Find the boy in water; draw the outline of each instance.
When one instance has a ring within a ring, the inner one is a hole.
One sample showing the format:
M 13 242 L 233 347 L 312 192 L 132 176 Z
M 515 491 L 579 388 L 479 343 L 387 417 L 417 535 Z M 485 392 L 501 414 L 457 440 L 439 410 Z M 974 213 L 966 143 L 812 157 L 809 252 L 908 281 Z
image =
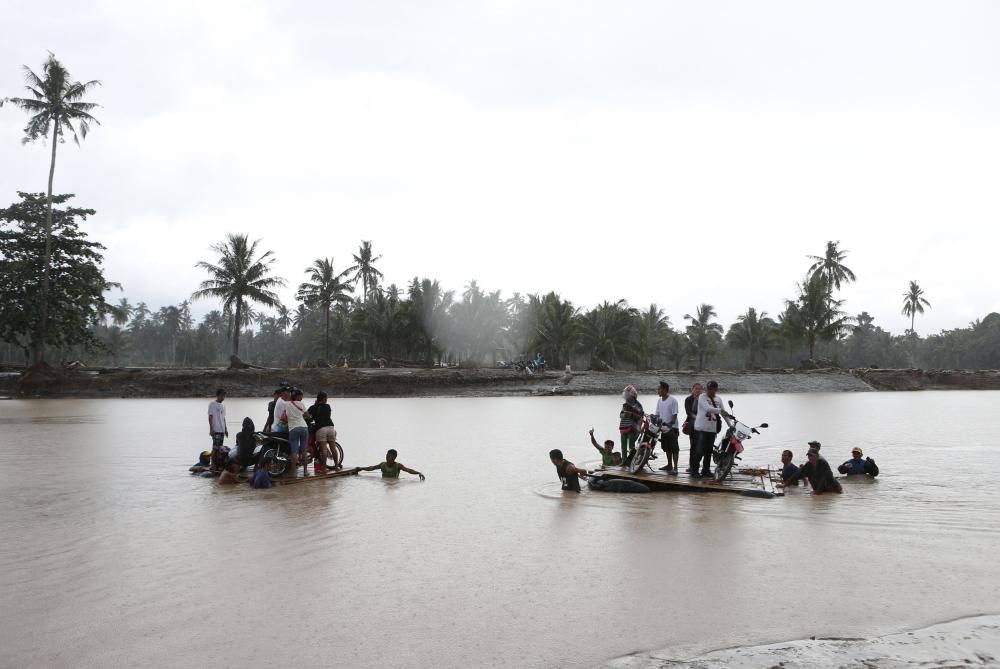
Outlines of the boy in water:
M 255 468 L 254 474 L 250 482 L 252 488 L 270 488 L 278 485 L 278 482 L 272 480 L 270 475 L 272 468 L 272 459 L 269 457 L 263 460 L 259 466 Z
M 614 440 L 605 440 L 603 448 L 599 445 L 594 436 L 594 430 L 592 427 L 589 431 L 590 438 L 593 446 L 601 454 L 603 467 L 614 466 L 620 466 L 622 462 L 621 454 L 613 452 Z
M 425 476 L 421 473 L 415 470 L 409 468 L 396 461 L 397 453 L 396 449 L 389 449 L 386 454 L 386 460 L 379 464 L 367 467 L 356 468 L 357 472 L 381 470 L 382 478 L 398 479 L 400 470 L 419 477 L 421 481 L 425 480 Z

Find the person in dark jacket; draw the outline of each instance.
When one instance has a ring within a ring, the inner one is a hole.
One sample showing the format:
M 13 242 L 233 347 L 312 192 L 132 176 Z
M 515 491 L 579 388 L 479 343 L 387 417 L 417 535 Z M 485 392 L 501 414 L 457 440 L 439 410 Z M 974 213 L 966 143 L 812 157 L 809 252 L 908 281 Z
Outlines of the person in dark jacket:
M 866 475 L 873 478 L 878 476 L 879 468 L 871 457 L 862 459 L 863 453 L 862 448 L 856 447 L 852 449 L 852 458 L 846 461 L 838 467 L 839 473 L 849 475 Z
M 316 461 L 313 469 L 317 472 L 325 471 L 328 460 L 334 460 L 334 470 L 342 469 L 342 463 L 336 459 L 339 454 L 335 446 L 337 435 L 332 418 L 331 407 L 328 401 L 327 393 L 321 391 L 317 395 L 316 402 L 307 410 L 312 419 L 311 427 L 314 435 L 314 445 Z
M 815 449 L 810 449 L 807 455 L 808 461 L 786 480 L 785 485 L 793 484 L 799 480 L 804 479 L 808 480 L 813 490 L 813 494 L 821 494 L 825 492 L 842 494 L 842 488 L 835 478 L 828 462 L 819 456 L 819 451 Z
M 698 454 L 697 445 L 698 435 L 694 428 L 694 422 L 696 417 L 699 397 L 703 391 L 703 387 L 701 383 L 697 383 L 692 386 L 691 393 L 684 401 L 684 407 L 686 416 L 683 424 L 682 431 L 688 435 L 690 448 L 689 455 L 689 467 L 687 473 L 698 473 Z

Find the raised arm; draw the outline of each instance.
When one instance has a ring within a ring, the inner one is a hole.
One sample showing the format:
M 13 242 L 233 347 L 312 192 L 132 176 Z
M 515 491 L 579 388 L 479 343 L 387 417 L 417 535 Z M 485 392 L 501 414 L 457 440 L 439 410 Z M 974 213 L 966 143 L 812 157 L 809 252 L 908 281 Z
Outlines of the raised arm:
M 599 451 L 602 451 L 602 449 L 596 440 L 594 436 L 594 431 L 592 427 L 589 431 L 590 438 L 593 446 L 595 448 Z

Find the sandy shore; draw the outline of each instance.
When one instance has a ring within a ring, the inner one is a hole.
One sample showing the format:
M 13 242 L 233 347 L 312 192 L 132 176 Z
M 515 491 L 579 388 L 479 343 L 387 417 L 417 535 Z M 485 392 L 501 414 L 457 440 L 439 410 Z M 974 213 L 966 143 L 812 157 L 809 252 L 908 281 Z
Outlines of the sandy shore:
M 1000 372 L 993 370 L 963 371 L 883 370 L 825 370 L 803 371 L 786 370 L 681 372 L 670 370 L 653 370 L 638 372 L 549 372 L 530 376 L 510 370 L 485 368 L 467 369 L 339 369 L 239 370 L 210 368 L 188 369 L 156 368 L 128 368 L 72 371 L 52 370 L 24 375 L 9 373 L 0 376 L 0 394 L 19 397 L 165 397 L 207 397 L 218 387 L 225 387 L 231 396 L 257 397 L 270 395 L 275 386 L 284 381 L 302 387 L 308 395 L 323 390 L 336 397 L 463 396 L 586 395 L 618 394 L 626 384 L 634 385 L 644 393 L 653 393 L 658 382 L 665 379 L 677 392 L 686 391 L 693 383 L 716 379 L 723 393 L 863 392 L 876 390 L 967 389 L 1000 389 Z

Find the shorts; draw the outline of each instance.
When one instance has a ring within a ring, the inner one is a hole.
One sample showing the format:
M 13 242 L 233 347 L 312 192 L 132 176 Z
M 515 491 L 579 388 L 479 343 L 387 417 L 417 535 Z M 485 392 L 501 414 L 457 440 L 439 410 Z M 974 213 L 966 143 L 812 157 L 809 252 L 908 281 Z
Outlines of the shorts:
M 670 429 L 661 434 L 661 446 L 664 452 L 669 453 L 679 453 L 678 435 L 679 433 L 677 429 Z
M 306 454 L 308 439 L 308 428 L 304 427 L 295 427 L 288 433 L 289 439 L 290 455 L 296 455 L 303 456 Z
M 213 450 L 217 450 L 221 448 L 223 444 L 225 436 L 225 432 L 212 432 L 212 444 Z
M 336 436 L 336 429 L 332 426 L 326 426 L 318 429 L 315 436 L 315 442 L 318 443 L 322 442 L 329 443 L 334 443 Z

